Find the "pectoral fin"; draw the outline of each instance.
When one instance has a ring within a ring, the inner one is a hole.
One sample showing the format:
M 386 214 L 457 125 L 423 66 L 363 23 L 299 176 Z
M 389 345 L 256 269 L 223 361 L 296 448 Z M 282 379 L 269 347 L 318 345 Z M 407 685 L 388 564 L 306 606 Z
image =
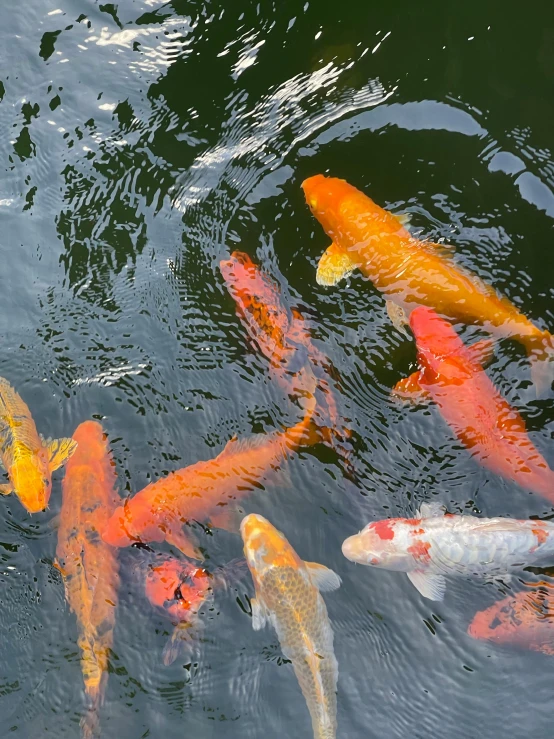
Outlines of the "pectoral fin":
M 386 300 L 385 303 L 388 316 L 396 329 L 409 339 L 410 337 L 406 327 L 409 323 L 405 312 L 403 308 L 392 300 Z
M 77 442 L 71 438 L 62 438 L 60 439 L 56 439 L 47 443 L 47 446 L 50 457 L 49 463 L 51 472 L 52 472 L 62 466 L 71 456 L 77 448 Z
M 254 598 L 251 600 L 252 618 L 252 628 L 257 631 L 265 627 L 270 618 L 270 616 L 264 603 L 258 598 Z
M 443 601 L 446 589 L 446 581 L 444 576 L 439 574 L 434 574 L 419 570 L 407 573 L 408 578 L 420 593 L 424 597 L 434 601 Z
M 483 339 L 470 346 L 466 347 L 468 352 L 471 356 L 471 360 L 483 366 L 489 363 L 492 359 L 494 355 L 494 345 L 495 343 L 493 339 Z
M 338 589 L 341 583 L 341 579 L 334 571 L 319 563 L 305 562 L 305 564 L 308 570 L 313 583 L 322 592 L 332 591 Z
M 187 557 L 201 561 L 204 561 L 204 556 L 198 548 L 198 543 L 192 532 L 186 534 L 181 530 L 177 531 L 173 530 L 165 532 L 165 540 L 172 546 L 174 546 L 182 552 Z
M 423 403 L 430 399 L 429 392 L 420 385 L 421 372 L 418 370 L 407 377 L 399 381 L 392 389 L 391 394 L 397 399 L 414 403 L 414 404 Z
M 333 242 L 327 249 L 322 256 L 319 261 L 316 274 L 316 282 L 321 285 L 330 286 L 334 286 L 344 279 L 356 269 L 357 264 L 353 262 L 349 254 L 339 246 Z
M 188 659 L 196 644 L 201 635 L 202 625 L 196 619 L 192 622 L 181 622 L 175 627 L 171 636 L 163 649 L 163 663 L 167 666 L 173 663 L 179 656 Z
M 4 495 L 8 495 L 14 492 L 15 492 L 13 487 L 11 483 L 7 483 L 5 484 L 1 484 L 0 487 L 0 494 Z
M 209 522 L 212 527 L 223 529 L 232 533 L 238 533 L 240 529 L 240 522 L 245 513 L 233 506 L 227 505 L 218 507 L 210 516 Z
M 445 512 L 445 507 L 437 501 L 426 503 L 422 503 L 419 510 L 419 517 L 422 519 L 440 517 L 444 516 Z

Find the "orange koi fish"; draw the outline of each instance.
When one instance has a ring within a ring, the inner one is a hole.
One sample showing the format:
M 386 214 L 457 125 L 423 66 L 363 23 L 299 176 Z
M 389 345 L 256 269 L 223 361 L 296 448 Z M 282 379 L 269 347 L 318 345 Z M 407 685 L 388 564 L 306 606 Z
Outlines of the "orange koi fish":
M 336 573 L 322 565 L 301 560 L 286 538 L 261 515 L 252 514 L 242 519 L 241 528 L 246 560 L 254 581 L 255 597 L 252 601 L 252 626 L 257 631 L 269 623 L 276 629 L 283 654 L 291 661 L 311 716 L 314 739 L 335 739 L 337 728 L 336 713 L 337 709 L 336 694 L 338 675 L 338 666 L 333 647 L 333 633 L 326 607 L 320 592 L 336 590 L 342 582 Z
M 485 610 L 477 612 L 468 629 L 469 635 L 476 639 L 486 640 L 499 644 L 511 645 L 540 652 L 554 657 L 554 600 L 551 593 L 544 588 L 539 588 L 531 593 L 523 591 L 498 601 Z
M 0 460 L 8 475 L 10 483 L 0 485 L 0 493 L 4 495 L 15 493 L 29 513 L 35 513 L 44 510 L 47 506 L 51 494 L 52 472 L 60 467 L 73 454 L 77 445 L 74 439 L 66 438 L 44 441 L 38 433 L 29 408 L 7 380 L 0 378 Z
M 201 627 L 202 607 L 210 605 L 213 600 L 214 587 L 219 586 L 227 587 L 228 581 L 227 572 L 236 577 L 236 570 L 247 567 L 244 560 L 237 560 L 222 568 L 217 568 L 213 574 L 187 560 L 160 554 L 145 567 L 145 593 L 150 603 L 172 623 L 175 628 L 163 652 L 163 663 L 168 665 L 174 662 L 180 651 L 190 649 L 198 637 Z
M 299 424 L 284 431 L 242 440 L 231 440 L 217 458 L 200 462 L 176 471 L 149 485 L 116 509 L 103 532 L 104 542 L 120 548 L 138 542 L 142 543 L 167 541 L 191 558 L 202 559 L 191 532 L 184 533 L 183 526 L 192 521 L 209 522 L 211 526 L 236 530 L 234 505 L 236 501 L 262 485 L 262 481 L 268 472 L 280 467 L 284 460 L 301 445 L 314 444 L 320 439 L 311 426 L 312 407 Z
M 427 305 L 450 319 L 470 324 L 480 324 L 498 337 L 513 337 L 524 345 L 531 360 L 533 380 L 539 392 L 548 389 L 552 382 L 552 363 L 543 361 L 554 357 L 554 343 L 551 334 L 538 328 L 505 298 L 499 297 L 495 290 L 445 257 L 445 246 L 413 238 L 406 228 L 406 218 L 393 215 L 377 205 L 367 196 L 343 180 L 317 175 L 304 180 L 302 186 L 310 209 L 333 242 L 320 259 L 316 278 L 319 284 L 334 285 L 358 267 L 387 298 L 390 315 L 394 316 L 394 307 L 399 306 L 408 312 L 416 305 Z
M 63 496 L 56 554 L 58 567 L 62 573 L 67 601 L 76 615 L 79 633 L 78 644 L 81 650 L 81 664 L 88 703 L 88 710 L 81 723 L 83 737 L 93 737 L 98 729 L 98 712 L 103 699 L 108 673 L 108 657 L 112 645 L 119 580 L 116 552 L 102 541 L 101 534 L 119 499 L 116 490 L 116 475 L 108 444 L 100 424 L 94 421 L 86 421 L 75 430 L 74 439 L 78 444 L 77 450 L 67 464 L 62 489 Z
M 296 308 L 289 309 L 285 306 L 279 286 L 253 262 L 248 255 L 235 250 L 228 260 L 220 261 L 220 268 L 225 282 L 252 341 L 270 362 L 270 375 L 291 396 L 312 396 L 316 394 L 317 406 L 313 421 L 324 431 L 325 437 L 329 437 L 331 428 L 335 435 L 344 438 L 350 435 L 349 429 L 344 428 L 345 422 L 339 413 L 333 393 L 325 375 L 332 371 L 328 360 L 313 344 L 307 323 Z
M 485 467 L 502 476 L 513 480 L 523 487 L 554 501 L 554 474 L 527 434 L 525 424 L 518 412 L 502 397 L 484 371 L 479 359 L 490 348 L 490 344 L 480 342 L 473 347 L 466 347 L 451 325 L 431 309 L 421 306 L 411 311 L 410 324 L 416 340 L 419 370 L 397 384 L 392 392 L 400 397 L 429 398 L 436 403 L 441 413 L 458 438 Z

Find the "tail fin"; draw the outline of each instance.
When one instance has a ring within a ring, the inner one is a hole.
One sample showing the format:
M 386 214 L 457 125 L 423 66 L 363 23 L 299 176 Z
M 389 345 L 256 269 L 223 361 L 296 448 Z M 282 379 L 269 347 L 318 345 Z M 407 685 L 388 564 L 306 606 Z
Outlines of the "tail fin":
M 81 735 L 81 739 L 98 739 L 100 736 L 100 727 L 98 707 L 99 706 L 91 704 L 82 716 L 80 721 Z
M 526 337 L 522 340 L 526 348 L 531 366 L 531 377 L 538 397 L 544 396 L 551 391 L 554 380 L 554 337 L 549 333 L 545 331 L 529 337 Z

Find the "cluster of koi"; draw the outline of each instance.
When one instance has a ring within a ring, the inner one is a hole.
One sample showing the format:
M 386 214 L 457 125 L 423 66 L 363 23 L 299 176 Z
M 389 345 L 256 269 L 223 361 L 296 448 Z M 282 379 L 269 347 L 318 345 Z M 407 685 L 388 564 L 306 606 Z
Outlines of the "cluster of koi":
M 117 476 L 105 434 L 98 421 L 84 421 L 69 440 L 45 441 L 38 433 L 29 408 L 7 381 L 0 378 L 0 456 L 9 480 L 0 487 L 2 494 L 15 493 L 31 514 L 47 508 L 54 470 L 65 463 L 57 556 L 69 604 L 78 621 L 81 663 L 88 704 L 81 726 L 84 738 L 98 732 L 98 711 L 104 695 L 115 620 L 119 579 L 117 548 L 137 545 L 137 562 L 146 597 L 175 627 L 162 658 L 167 665 L 197 644 L 203 608 L 213 600 L 214 590 L 242 577 L 246 565 L 253 578 L 252 625 L 257 630 L 269 622 L 276 628 L 283 652 L 291 661 L 309 709 L 315 738 L 330 739 L 336 737 L 336 691 L 338 672 L 331 627 L 321 592 L 340 586 L 340 578 L 325 566 L 301 560 L 284 536 L 260 515 L 250 514 L 240 521 L 239 500 L 264 485 L 299 447 L 323 443 L 340 453 L 347 469 L 353 469 L 349 423 L 340 413 L 330 361 L 312 340 L 309 321 L 284 301 L 278 284 L 242 253 L 234 252 L 219 267 L 253 347 L 267 358 L 270 375 L 302 412 L 302 419 L 292 427 L 250 438 L 231 440 L 217 457 L 174 471 L 123 502 L 117 492 Z M 389 315 L 403 332 L 408 321 L 416 343 L 418 370 L 392 388 L 393 399 L 435 403 L 451 430 L 481 465 L 554 502 L 554 474 L 527 434 L 523 419 L 494 386 L 482 366 L 493 354 L 492 338 L 466 347 L 453 325 L 478 324 L 497 338 L 514 338 L 526 347 L 536 388 L 541 393 L 551 384 L 553 345 L 551 334 L 536 327 L 509 302 L 454 263 L 446 247 L 412 237 L 405 218 L 392 215 L 345 181 L 316 175 L 302 183 L 308 205 L 333 242 L 319 261 L 317 283 L 331 286 L 359 268 L 386 298 Z M 435 503 L 423 503 L 417 517 L 375 521 L 343 542 L 343 555 L 353 562 L 404 572 L 423 596 L 440 601 L 444 596 L 447 576 L 505 578 L 510 572 L 541 561 L 554 553 L 554 525 L 546 521 L 450 515 Z M 520 644 L 552 655 L 552 630 L 548 607 L 548 583 L 540 583 L 531 594 L 521 592 L 477 613 L 468 630 L 473 637 Z M 203 549 L 190 526 L 195 523 L 241 532 L 246 558 L 209 572 L 203 565 Z M 150 544 L 165 541 L 184 556 L 152 551 Z

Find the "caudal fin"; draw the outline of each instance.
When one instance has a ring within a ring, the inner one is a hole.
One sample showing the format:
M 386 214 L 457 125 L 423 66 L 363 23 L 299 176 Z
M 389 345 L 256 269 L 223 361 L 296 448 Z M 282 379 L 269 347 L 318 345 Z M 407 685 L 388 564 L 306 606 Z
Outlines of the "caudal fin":
M 554 338 L 549 332 L 543 332 L 537 335 L 525 338 L 524 343 L 526 347 L 531 367 L 531 377 L 536 390 L 537 398 L 546 395 L 551 391 L 554 380 Z

